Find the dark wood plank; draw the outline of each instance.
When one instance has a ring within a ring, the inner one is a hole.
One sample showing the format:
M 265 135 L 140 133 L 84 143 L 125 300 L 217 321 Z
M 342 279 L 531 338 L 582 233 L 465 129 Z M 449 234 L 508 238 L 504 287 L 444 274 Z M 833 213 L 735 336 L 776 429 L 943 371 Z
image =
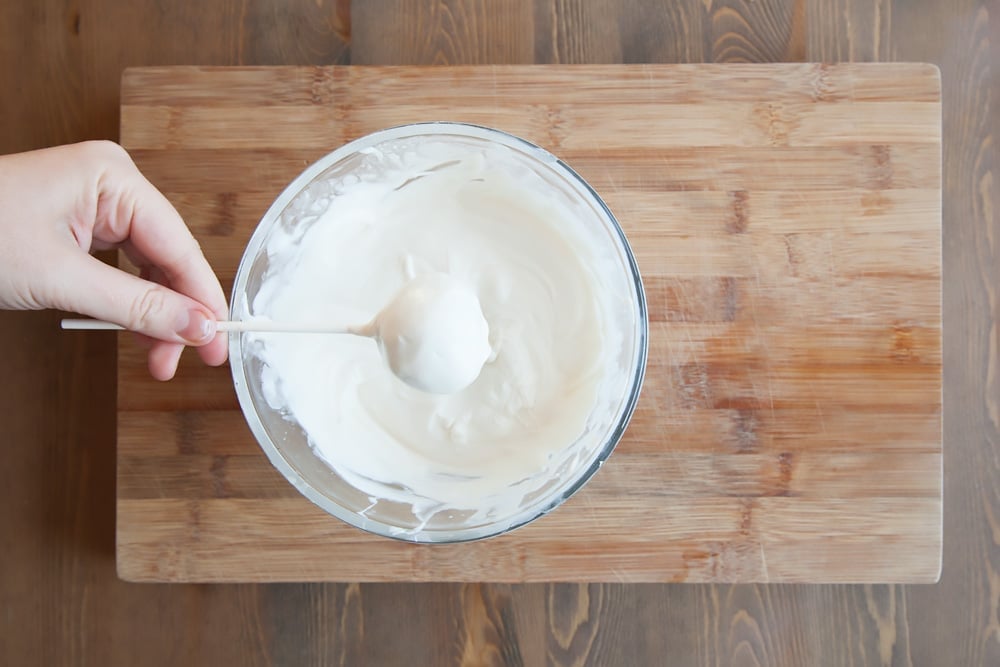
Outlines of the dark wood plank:
M 919 4 L 924 10 L 933 5 L 940 7 L 945 14 L 951 15 L 956 7 L 954 2 L 936 3 L 895 3 L 890 0 L 872 0 L 868 2 L 845 2 L 838 0 L 809 0 L 807 15 L 807 54 L 810 60 L 830 62 L 848 61 L 852 62 L 885 61 L 893 60 L 893 44 L 912 47 L 930 36 L 929 14 L 925 11 L 918 14 L 914 13 L 913 4 Z M 913 20 L 917 33 L 905 33 L 900 28 L 902 21 Z M 898 14 L 893 17 L 894 5 Z
M 1000 347 L 998 334 L 1000 269 L 998 194 L 1000 123 L 1000 79 L 997 74 L 1000 61 L 1000 10 L 996 2 L 968 0 L 944 3 L 923 0 L 909 3 L 893 3 L 890 53 L 895 60 L 928 60 L 940 66 L 943 86 L 944 170 L 943 214 L 944 419 L 944 567 L 940 585 L 933 587 L 905 587 L 902 598 L 914 663 L 988 665 L 1000 664 L 1000 629 L 996 620 L 1000 563 L 1000 376 L 995 370 Z
M 806 0 L 768 0 L 756 2 L 747 2 L 743 0 L 710 0 L 702 3 L 706 11 L 705 21 L 708 26 L 705 30 L 712 62 L 795 62 L 805 60 L 806 32 Z
M 533 33 L 531 4 L 517 0 L 438 0 L 422 3 L 402 3 L 396 0 L 366 0 L 352 5 L 352 64 L 382 65 L 403 64 L 449 65 L 458 64 L 509 64 L 530 63 L 534 61 L 532 45 Z
M 239 13 L 237 19 L 230 18 L 219 27 L 222 34 L 231 33 L 236 27 L 236 63 L 242 65 L 321 65 L 350 64 L 351 0 L 286 0 L 282 2 L 245 2 L 237 4 Z M 201 58 L 195 64 L 205 64 Z
M 751 3 L 740 0 L 687 0 L 672 3 L 619 0 L 612 2 L 585 2 L 578 0 L 537 0 L 533 3 L 439 1 L 417 8 L 397 0 L 380 0 L 358 3 L 353 20 L 352 64 L 479 64 L 516 63 L 721 62 L 791 62 L 805 60 L 806 0 L 763 0 Z

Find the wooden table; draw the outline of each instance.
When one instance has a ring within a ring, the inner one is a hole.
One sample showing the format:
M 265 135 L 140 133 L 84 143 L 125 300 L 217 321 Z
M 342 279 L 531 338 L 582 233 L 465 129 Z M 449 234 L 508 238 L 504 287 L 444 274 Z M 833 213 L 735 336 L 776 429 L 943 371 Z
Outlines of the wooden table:
M 934 586 L 838 586 L 545 584 L 532 585 L 416 584 L 146 586 L 119 582 L 114 571 L 115 350 L 112 338 L 98 334 L 60 336 L 55 313 L 1 314 L 0 339 L 15 351 L 0 366 L 8 439 L 2 481 L 0 598 L 7 604 L 0 639 L 0 664 L 650 664 L 669 656 L 672 664 L 996 664 L 1000 658 L 995 586 L 1000 560 L 996 536 L 1000 505 L 997 456 L 1000 378 L 995 369 L 998 266 L 996 246 L 997 10 L 988 0 L 923 1 L 841 5 L 831 0 L 684 0 L 665 7 L 629 1 L 572 5 L 442 2 L 414 9 L 395 2 L 324 3 L 306 0 L 245 5 L 170 7 L 146 1 L 117 6 L 91 0 L 71 5 L 45 0 L 1 9 L 0 42 L 7 50 L 0 76 L 12 93 L 0 109 L 1 149 L 7 152 L 87 138 L 117 136 L 118 81 L 124 66 L 150 64 L 353 64 L 906 60 L 940 64 L 944 91 L 944 424 L 945 458 L 944 565 L 941 583 Z

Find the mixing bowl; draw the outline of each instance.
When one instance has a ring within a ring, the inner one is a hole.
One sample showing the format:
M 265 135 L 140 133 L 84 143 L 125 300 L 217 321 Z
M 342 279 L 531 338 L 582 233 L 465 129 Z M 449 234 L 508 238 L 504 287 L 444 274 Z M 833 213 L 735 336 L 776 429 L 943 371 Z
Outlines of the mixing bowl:
M 313 224 L 326 208 L 340 185 L 362 173 L 371 174 L 381 156 L 409 140 L 427 137 L 472 150 L 503 147 L 515 155 L 519 165 L 534 172 L 554 194 L 571 203 L 576 214 L 573 222 L 599 257 L 590 258 L 601 273 L 607 312 L 603 320 L 612 354 L 581 436 L 571 445 L 575 454 L 561 461 L 557 467 L 540 471 L 540 484 L 511 511 L 484 517 L 469 511 L 444 511 L 419 519 L 409 503 L 384 500 L 373 504 L 373 498 L 353 486 L 316 454 L 308 436 L 289 411 L 267 396 L 261 382 L 266 366 L 254 352 L 251 338 L 245 333 L 230 333 L 230 360 L 236 392 L 247 423 L 269 460 L 304 496 L 330 514 L 361 529 L 389 537 L 418 542 L 456 542 L 500 535 L 550 512 L 577 491 L 599 469 L 621 439 L 638 399 L 646 364 L 648 327 L 643 287 L 636 263 L 621 227 L 597 193 L 572 168 L 538 146 L 502 131 L 467 124 L 439 122 L 407 125 L 379 131 L 342 146 L 310 166 L 286 188 L 267 211 L 249 241 L 237 272 L 231 300 L 231 319 L 240 319 L 252 314 L 253 299 L 271 270 L 265 246 L 274 229 Z M 354 441 L 343 446 L 362 447 L 366 444 Z

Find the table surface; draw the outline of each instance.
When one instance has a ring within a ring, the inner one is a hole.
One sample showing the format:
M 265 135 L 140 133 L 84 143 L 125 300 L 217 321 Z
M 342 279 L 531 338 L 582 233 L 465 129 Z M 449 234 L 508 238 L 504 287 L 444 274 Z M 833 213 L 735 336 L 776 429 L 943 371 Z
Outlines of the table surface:
M 666 6 L 629 0 L 594 3 L 485 3 L 462 0 L 431 2 L 279 0 L 226 4 L 24 0 L 0 8 L 0 79 L 11 93 L 0 107 L 0 151 L 9 152 L 91 138 L 117 138 L 119 79 L 124 66 L 161 64 L 386 64 L 818 61 L 904 60 L 934 62 L 942 68 L 944 159 L 944 415 L 945 469 L 944 562 L 941 583 L 933 586 L 846 586 L 550 584 L 308 584 L 144 586 L 120 582 L 114 568 L 115 341 L 103 334 L 60 335 L 57 313 L 0 313 L 0 340 L 11 350 L 0 366 L 7 454 L 2 474 L 0 599 L 5 603 L 0 646 L 1 664 L 648 664 L 670 654 L 672 664 L 986 665 L 1000 663 L 1000 627 L 997 622 L 1000 533 L 1000 376 L 997 372 L 998 259 L 996 207 L 1000 13 L 992 0 L 841 3 L 830 0 L 680 0 Z

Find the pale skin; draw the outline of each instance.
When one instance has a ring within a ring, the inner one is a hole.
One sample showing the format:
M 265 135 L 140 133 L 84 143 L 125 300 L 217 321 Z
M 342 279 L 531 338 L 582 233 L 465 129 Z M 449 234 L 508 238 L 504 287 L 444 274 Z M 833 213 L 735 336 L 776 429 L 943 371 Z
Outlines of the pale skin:
M 93 141 L 0 157 L 0 308 L 21 310 L 54 308 L 113 322 L 138 333 L 147 347 L 150 374 L 161 381 L 173 378 L 184 346 L 195 346 L 203 362 L 217 367 L 227 360 L 226 336 L 215 332 L 215 321 L 227 318 L 227 304 L 221 286 L 185 223 L 169 201 L 141 174 L 123 148 L 111 142 Z M 140 277 L 107 265 L 91 255 L 91 251 L 120 248 L 140 270 Z

